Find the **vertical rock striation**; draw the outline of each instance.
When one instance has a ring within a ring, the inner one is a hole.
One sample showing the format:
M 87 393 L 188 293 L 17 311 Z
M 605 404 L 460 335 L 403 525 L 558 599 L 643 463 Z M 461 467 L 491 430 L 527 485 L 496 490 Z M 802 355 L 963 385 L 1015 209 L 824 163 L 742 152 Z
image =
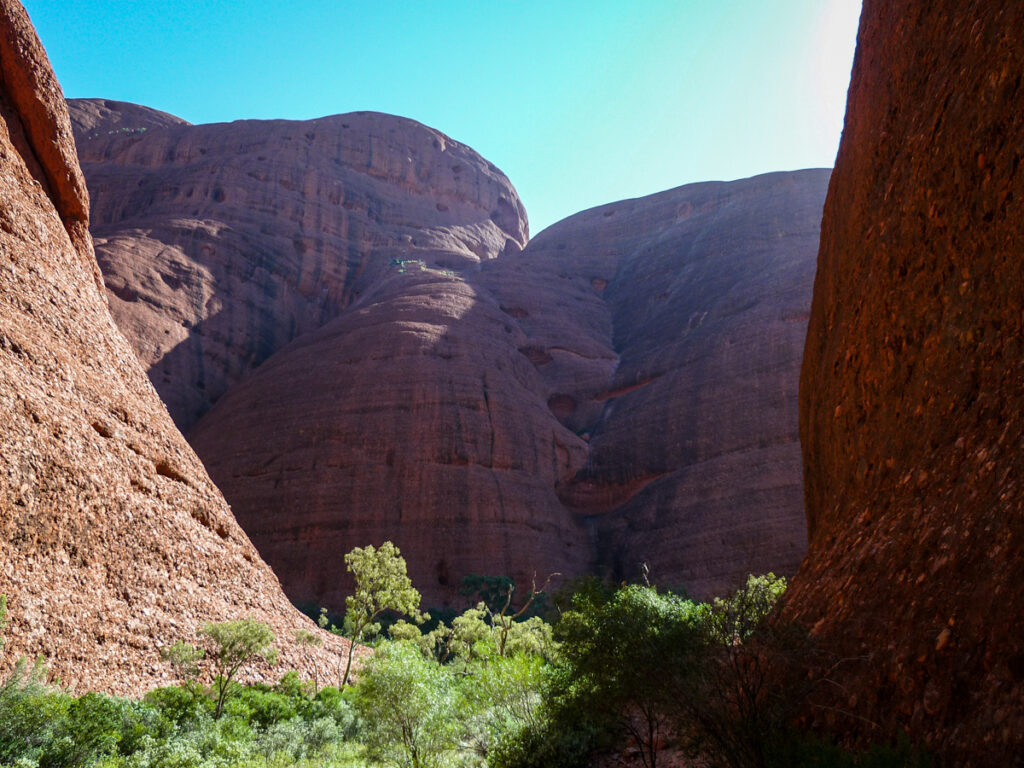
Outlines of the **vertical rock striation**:
M 829 703 L 832 726 L 879 739 L 904 729 L 929 743 L 944 764 L 963 766 L 1012 765 L 1024 751 L 1024 499 L 1024 421 L 1024 358 L 1021 353 L 1024 288 L 1020 262 L 1024 239 L 1024 88 L 1024 5 L 1014 1 L 865 0 L 842 141 L 828 196 L 801 383 L 801 434 L 805 466 L 810 552 L 788 596 L 788 611 L 804 619 L 827 646 L 861 663 L 851 664 Z
M 545 231 L 524 250 L 460 270 L 396 269 L 338 318 L 286 346 L 225 395 L 192 431 L 193 443 L 294 598 L 339 605 L 349 587 L 341 572 L 340 555 L 355 545 L 392 538 L 405 551 L 414 580 L 432 602 L 451 602 L 461 577 L 470 573 L 507 574 L 522 582 L 555 570 L 570 575 L 596 568 L 617 578 L 633 578 L 644 560 L 660 582 L 683 583 L 700 596 L 734 587 L 752 571 L 795 571 L 804 550 L 800 463 L 796 432 L 796 384 L 827 170 L 770 175 L 737 182 L 694 185 L 585 212 Z
M 281 638 L 287 664 L 303 670 L 308 662 L 290 643 L 293 630 L 313 626 L 290 606 L 272 572 L 261 560 L 195 456 L 175 427 L 107 310 L 88 231 L 88 202 L 62 94 L 26 13 L 17 0 L 0 0 L 0 427 L 0 593 L 7 594 L 12 621 L 1 665 L 8 669 L 16 655 L 45 656 L 65 685 L 137 693 L 171 679 L 158 657 L 158 647 L 180 639 L 191 640 L 200 622 L 252 616 L 270 623 Z
M 254 121 L 194 126 L 146 107 L 101 100 L 71 100 L 70 107 L 83 167 L 93 189 L 92 230 L 114 317 L 132 343 L 179 427 L 187 432 L 224 392 L 289 341 L 330 321 L 364 293 L 400 259 L 424 259 L 441 269 L 456 269 L 525 245 L 528 224 L 515 190 L 501 172 L 464 145 L 412 120 L 366 112 L 305 121 Z

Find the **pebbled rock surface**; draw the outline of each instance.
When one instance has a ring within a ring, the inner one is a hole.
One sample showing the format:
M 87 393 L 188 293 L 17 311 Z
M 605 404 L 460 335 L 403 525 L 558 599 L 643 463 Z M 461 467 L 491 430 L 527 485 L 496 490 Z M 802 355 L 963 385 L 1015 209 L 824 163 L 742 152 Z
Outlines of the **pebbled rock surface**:
M 1020 267 L 1024 213 L 1024 113 L 1020 108 L 1024 94 L 1024 6 L 1016 2 L 869 0 L 864 3 L 844 133 L 825 209 L 817 278 L 801 381 L 801 432 L 805 463 L 810 552 L 788 596 L 789 612 L 806 620 L 820 639 L 845 658 L 864 657 L 863 663 L 847 666 L 831 705 L 831 726 L 875 740 L 905 729 L 928 744 L 943 766 L 1019 765 L 1024 749 L 1024 499 L 1022 319 L 1024 284 Z
M 135 693 L 172 681 L 157 649 L 178 639 L 191 640 L 200 622 L 253 616 L 271 624 L 281 639 L 283 664 L 310 674 L 311 661 L 290 642 L 295 630 L 314 626 L 291 607 L 276 579 L 232 517 L 231 511 L 174 425 L 107 310 L 88 233 L 88 204 L 62 93 L 23 7 L 14 0 L 0 0 L 0 473 L 0 592 L 7 595 L 11 620 L 0 668 L 9 670 L 18 655 L 46 656 L 54 673 L 70 688 Z M 343 648 L 339 638 L 329 637 L 318 663 L 328 666 Z
M 115 319 L 132 344 L 179 427 L 187 431 L 224 392 L 283 345 L 337 316 L 381 277 L 395 258 L 420 258 L 441 269 L 457 269 L 526 244 L 526 215 L 508 179 L 469 148 L 412 120 L 366 112 L 305 121 L 252 121 L 194 126 L 146 107 L 100 100 L 70 100 L 83 168 L 93 189 L 92 231 Z

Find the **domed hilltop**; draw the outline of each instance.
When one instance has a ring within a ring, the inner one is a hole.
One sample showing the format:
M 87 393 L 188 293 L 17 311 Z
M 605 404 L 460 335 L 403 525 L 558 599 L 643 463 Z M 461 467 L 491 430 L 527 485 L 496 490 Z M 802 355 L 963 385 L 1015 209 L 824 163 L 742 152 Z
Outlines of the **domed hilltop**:
M 810 550 L 788 596 L 790 612 L 813 627 L 817 637 L 848 662 L 816 717 L 875 741 L 905 731 L 926 742 L 946 766 L 1018 765 L 1024 750 L 1024 511 L 1024 488 L 1021 484 L 1024 394 L 1021 346 L 1024 287 L 1020 263 L 1024 206 L 1024 114 L 1020 110 L 1024 64 L 1024 5 L 1014 2 L 961 4 L 950 0 L 865 0 L 843 136 L 824 214 L 820 255 L 801 383 L 801 437 L 805 459 Z
M 392 539 L 406 554 L 414 581 L 433 605 L 454 601 L 461 578 L 470 574 L 508 575 L 527 585 L 534 574 L 599 572 L 632 577 L 645 561 L 662 583 L 681 583 L 702 595 L 736 585 L 752 570 L 795 571 L 805 546 L 796 410 L 796 384 L 828 170 L 775 174 L 737 182 L 699 184 L 588 211 L 558 223 L 529 243 L 526 211 L 506 176 L 469 148 L 412 120 L 360 112 L 303 122 L 251 121 L 195 127 L 144 107 L 100 100 L 71 101 L 80 156 L 93 197 L 93 233 L 114 316 L 233 509 L 294 600 L 339 608 L 348 587 L 340 556 L 355 546 Z
M 0 0 L 0 377 L 0 592 L 6 595 L 13 625 L 6 633 L 6 666 L 19 655 L 44 656 L 64 685 L 136 694 L 170 680 L 169 670 L 160 663 L 158 649 L 177 640 L 192 641 L 201 622 L 253 617 L 273 625 L 286 663 L 308 673 L 313 657 L 297 651 L 292 642 L 294 630 L 315 628 L 290 605 L 271 569 L 263 563 L 193 452 L 173 424 L 133 352 L 110 318 L 88 230 L 88 195 L 77 161 L 65 102 L 44 51 L 20 3 Z M 342 650 L 342 640 L 324 636 L 336 652 Z M 321 664 L 333 656 L 323 650 Z

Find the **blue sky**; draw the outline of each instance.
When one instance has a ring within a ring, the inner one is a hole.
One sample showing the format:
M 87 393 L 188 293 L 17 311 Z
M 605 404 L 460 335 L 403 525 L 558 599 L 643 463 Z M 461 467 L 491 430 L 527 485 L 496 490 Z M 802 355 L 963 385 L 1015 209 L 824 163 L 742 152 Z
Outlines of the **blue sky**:
M 68 97 L 101 97 L 142 103 L 198 123 L 250 118 L 308 118 L 357 110 L 390 112 L 419 120 L 473 147 L 507 173 L 527 207 L 533 233 L 566 216 L 592 206 L 697 181 L 738 178 L 775 170 L 831 166 L 838 145 L 861 0 L 468 0 L 373 1 L 157 0 L 24 0 Z

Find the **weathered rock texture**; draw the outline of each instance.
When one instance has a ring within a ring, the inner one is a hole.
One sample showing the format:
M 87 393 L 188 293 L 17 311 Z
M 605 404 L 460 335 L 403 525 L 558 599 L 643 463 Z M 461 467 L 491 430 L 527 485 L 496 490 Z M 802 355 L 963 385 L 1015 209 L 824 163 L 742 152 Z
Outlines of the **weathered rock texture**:
M 186 431 L 231 385 L 289 341 L 328 322 L 388 273 L 395 258 L 419 258 L 440 269 L 457 269 L 526 244 L 527 222 L 520 202 L 506 178 L 469 148 L 411 120 L 372 113 L 357 113 L 307 121 L 255 121 L 193 126 L 163 113 L 130 104 L 97 100 L 70 101 L 82 165 L 93 189 L 92 230 L 114 317 L 135 348 L 179 427 Z
M 1022 355 L 1024 168 L 1019 167 L 1024 148 L 1024 5 L 1009 0 L 986 2 L 867 0 L 864 5 L 843 138 L 825 209 L 819 263 L 801 382 L 801 432 L 805 461 L 810 552 L 790 593 L 789 610 L 812 625 L 818 638 L 845 657 L 867 657 L 849 669 L 833 704 L 835 727 L 877 739 L 902 729 L 927 742 L 945 764 L 963 766 L 1019 765 L 1024 749 L 1024 502 L 1024 359 Z
M 568 575 L 595 568 L 619 578 L 637 576 L 644 560 L 659 581 L 681 583 L 701 595 L 735 586 L 752 571 L 795 572 L 805 548 L 796 410 L 796 388 L 827 170 L 686 187 L 585 212 L 545 231 L 521 252 L 448 274 L 432 269 L 395 272 L 331 322 L 284 348 L 228 393 L 191 432 L 193 443 L 260 548 L 295 598 L 340 605 L 349 584 L 339 577 L 339 556 L 357 544 L 392 538 L 406 554 L 414 580 L 432 602 L 451 600 L 461 577 L 470 573 L 508 574 L 521 581 L 557 570 Z
M 739 182 L 696 185 L 588 211 L 550 228 L 526 248 L 526 216 L 512 186 L 495 168 L 463 145 L 412 121 L 364 112 L 312 121 L 189 126 L 131 105 L 116 104 L 116 123 L 103 121 L 110 102 L 73 102 L 86 171 L 94 192 L 94 231 L 116 318 L 133 343 L 243 524 L 295 600 L 340 608 L 349 586 L 340 557 L 354 546 L 391 539 L 404 551 L 415 582 L 433 605 L 453 601 L 461 577 L 473 573 L 510 575 L 521 583 L 557 570 L 569 576 L 595 568 L 618 577 L 634 577 L 645 560 L 659 581 L 682 583 L 701 595 L 734 586 L 752 570 L 795 571 L 805 545 L 796 426 L 796 381 L 828 170 L 777 174 Z
M 508 256 L 486 265 L 474 284 L 486 288 L 528 339 L 520 350 L 537 367 L 550 413 L 587 442 L 586 463 L 555 487 L 561 502 L 595 532 L 595 566 L 617 578 L 636 578 L 643 561 L 659 583 L 680 583 L 701 597 L 736 587 L 751 572 L 795 572 L 805 549 L 797 417 L 796 387 L 813 275 L 820 214 L 829 170 L 769 174 L 736 182 L 695 184 L 635 200 L 622 201 L 577 214 L 540 233 L 520 256 Z
M 0 666 L 8 669 L 17 655 L 44 655 L 66 685 L 135 693 L 170 679 L 157 648 L 178 639 L 192 640 L 200 622 L 252 616 L 270 623 L 281 637 L 286 665 L 309 673 L 309 664 L 290 641 L 294 630 L 313 626 L 290 606 L 275 578 L 232 517 L 229 508 L 174 425 L 107 310 L 87 228 L 88 203 L 62 94 L 26 13 L 16 0 L 0 0 L 0 481 L 0 593 L 7 594 L 12 621 Z M 334 655 L 323 651 L 319 662 L 327 664 Z M 338 638 L 327 639 L 340 651 Z

